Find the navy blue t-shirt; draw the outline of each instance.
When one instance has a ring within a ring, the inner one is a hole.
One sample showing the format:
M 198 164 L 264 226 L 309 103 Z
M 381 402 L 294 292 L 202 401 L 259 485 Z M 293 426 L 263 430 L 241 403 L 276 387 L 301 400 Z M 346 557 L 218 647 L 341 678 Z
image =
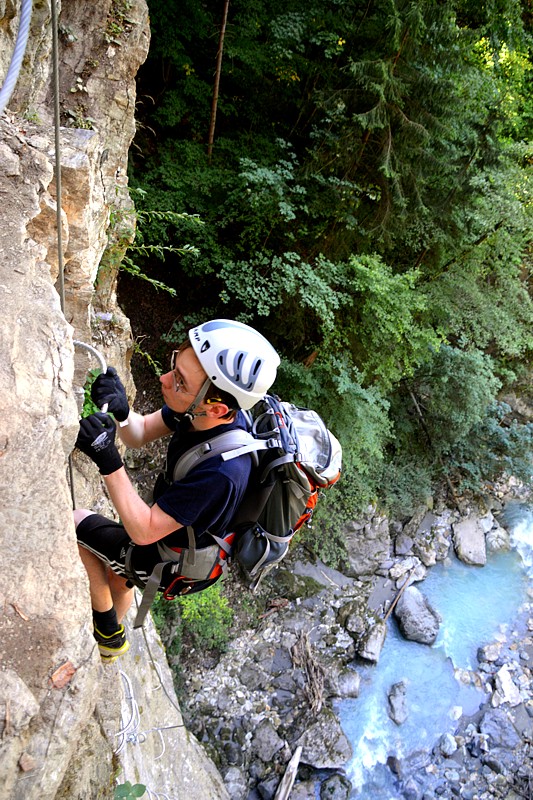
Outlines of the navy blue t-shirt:
M 213 541 L 208 535 L 203 535 L 206 530 L 218 535 L 225 532 L 243 497 L 248 483 L 252 464 L 251 456 L 247 454 L 225 461 L 219 456 L 215 456 L 192 468 L 186 476 L 177 482 L 173 482 L 154 500 L 162 510 L 184 526 L 193 526 L 198 547 L 211 545 Z M 206 431 L 194 431 L 188 421 L 176 421 L 171 410 L 165 405 L 162 410 L 163 419 L 166 425 L 175 431 L 168 447 L 166 475 L 170 480 L 178 457 L 192 447 L 230 430 L 246 428 L 240 414 L 231 422 Z M 164 538 L 166 545 L 176 547 L 189 545 L 186 530 L 180 529 Z

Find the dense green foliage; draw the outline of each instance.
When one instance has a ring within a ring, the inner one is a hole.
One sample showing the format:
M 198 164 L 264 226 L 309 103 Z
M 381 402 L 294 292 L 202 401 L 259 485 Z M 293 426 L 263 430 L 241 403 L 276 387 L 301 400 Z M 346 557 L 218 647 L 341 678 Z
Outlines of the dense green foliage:
M 233 618 L 233 613 L 223 592 L 224 581 L 220 580 L 216 584 L 201 592 L 178 598 L 172 602 L 166 601 L 159 595 L 152 610 L 159 630 L 164 630 L 166 640 L 173 643 L 167 647 L 171 655 L 179 656 L 184 642 L 190 647 L 199 648 L 204 651 L 223 650 L 228 640 L 228 630 Z
M 496 402 L 513 385 L 529 393 L 527 368 L 533 345 L 533 305 L 531 297 L 532 164 L 533 80 L 530 6 L 523 0 L 502 0 L 497 4 L 475 4 L 467 0 L 232 0 L 229 7 L 212 154 L 208 142 L 222 4 L 185 0 L 178 4 L 149 0 L 152 30 L 151 53 L 139 76 L 138 125 L 130 172 L 131 184 L 144 190 L 136 204 L 142 216 L 141 271 L 175 289 L 176 322 L 167 342 L 152 342 L 151 356 L 166 364 L 165 353 L 190 324 L 215 316 L 235 317 L 258 327 L 284 356 L 275 389 L 284 397 L 319 409 L 345 447 L 345 476 L 335 498 L 337 523 L 373 500 L 404 514 L 430 493 L 433 483 L 445 474 L 460 487 L 478 488 L 501 468 L 527 478 L 532 430 L 510 421 L 508 408 Z M 182 248 L 179 254 L 168 249 L 164 265 L 150 258 L 149 247 Z

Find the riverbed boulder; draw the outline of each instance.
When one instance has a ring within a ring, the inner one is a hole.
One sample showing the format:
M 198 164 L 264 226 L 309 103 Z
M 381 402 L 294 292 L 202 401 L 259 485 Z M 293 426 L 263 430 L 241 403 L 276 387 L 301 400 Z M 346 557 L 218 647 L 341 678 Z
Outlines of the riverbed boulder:
M 398 621 L 401 632 L 406 639 L 429 645 L 433 644 L 437 636 L 441 619 L 437 612 L 433 609 L 426 597 L 415 586 L 409 586 L 402 594 L 394 610 L 394 615 Z
M 388 694 L 388 715 L 398 726 L 405 722 L 408 716 L 406 701 L 406 682 L 402 680 L 392 685 L 392 686 Z
M 485 735 L 491 748 L 498 747 L 506 749 L 512 749 L 516 747 L 521 743 L 521 739 L 515 727 L 506 710 L 499 708 L 486 710 L 480 722 L 479 727 L 480 733 Z
M 341 769 L 352 756 L 352 748 L 348 739 L 343 731 L 339 721 L 333 711 L 327 707 L 323 707 L 315 722 L 307 729 L 294 745 L 295 747 L 302 746 L 302 752 L 301 761 L 317 769 Z
M 511 545 L 509 532 L 495 521 L 493 525 L 486 535 L 486 545 L 489 551 L 494 552 L 505 550 L 509 550 Z
M 425 567 L 434 566 L 437 561 L 441 561 L 445 559 L 451 545 L 451 529 L 448 512 L 439 516 L 430 511 L 424 515 L 415 532 L 412 550 L 414 555 L 418 557 Z
M 284 742 L 277 733 L 274 726 L 270 720 L 264 719 L 257 727 L 253 736 L 252 743 L 252 751 L 263 761 L 268 763 L 273 760 L 274 755 L 283 747 Z
M 348 800 L 351 794 L 352 786 L 350 782 L 346 776 L 339 773 L 335 773 L 325 780 L 320 787 L 320 800 Z
M 356 650 L 359 657 L 377 664 L 385 641 L 387 629 L 385 621 L 379 620 L 362 635 L 356 643 Z
M 307 780 L 294 784 L 294 785 L 290 795 L 291 800 L 316 800 L 316 786 L 314 781 Z
M 338 688 L 339 696 L 345 698 L 350 697 L 354 698 L 359 696 L 361 676 L 354 670 L 347 668 L 342 670 L 338 678 Z
M 491 663 L 497 661 L 502 650 L 503 642 L 499 641 L 492 642 L 479 648 L 477 652 L 477 658 L 480 664 L 487 662 Z
M 394 563 L 389 570 L 389 578 L 394 581 L 397 588 L 401 588 L 407 582 L 412 583 L 424 580 L 427 574 L 427 570 L 418 557 L 410 556 Z
M 484 523 L 481 518 L 473 515 L 458 522 L 453 525 L 453 541 L 456 555 L 462 561 L 467 564 L 474 566 L 485 566 L 487 558 L 486 549 L 485 528 Z
M 495 690 L 491 699 L 491 704 L 495 707 L 507 702 L 511 706 L 517 706 L 522 702 L 522 698 L 519 689 L 514 683 L 508 666 L 504 664 L 494 677 Z
M 325 665 L 325 689 L 328 696 L 338 698 L 354 698 L 359 696 L 360 684 L 361 679 L 359 673 L 353 669 L 345 666 L 336 659 L 329 659 Z
M 355 577 L 373 574 L 381 562 L 388 557 L 391 546 L 391 542 L 388 519 L 380 516 L 374 516 L 374 509 L 369 507 L 366 519 L 358 522 L 349 523 L 344 531 L 344 535 L 348 557 L 348 561 L 343 570 L 347 576 Z

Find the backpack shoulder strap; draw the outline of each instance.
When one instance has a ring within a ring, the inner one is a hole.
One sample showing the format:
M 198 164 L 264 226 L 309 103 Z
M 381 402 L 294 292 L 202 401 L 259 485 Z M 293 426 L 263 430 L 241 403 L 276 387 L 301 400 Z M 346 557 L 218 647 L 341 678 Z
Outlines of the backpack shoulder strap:
M 221 455 L 224 460 L 229 460 L 247 453 L 251 453 L 279 446 L 278 439 L 261 440 L 255 439 L 252 434 L 242 429 L 235 429 L 221 434 L 189 449 L 178 459 L 173 472 L 173 481 L 179 481 L 189 473 L 192 468 L 205 461 L 216 456 Z

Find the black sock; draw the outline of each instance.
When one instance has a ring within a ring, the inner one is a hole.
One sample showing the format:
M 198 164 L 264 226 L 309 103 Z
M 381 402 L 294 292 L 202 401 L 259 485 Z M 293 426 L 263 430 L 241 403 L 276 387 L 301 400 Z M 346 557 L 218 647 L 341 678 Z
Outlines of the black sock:
M 120 628 L 114 606 L 109 610 L 104 612 L 100 612 L 93 610 L 93 620 L 94 624 L 98 629 L 100 633 L 106 636 L 114 633 Z

